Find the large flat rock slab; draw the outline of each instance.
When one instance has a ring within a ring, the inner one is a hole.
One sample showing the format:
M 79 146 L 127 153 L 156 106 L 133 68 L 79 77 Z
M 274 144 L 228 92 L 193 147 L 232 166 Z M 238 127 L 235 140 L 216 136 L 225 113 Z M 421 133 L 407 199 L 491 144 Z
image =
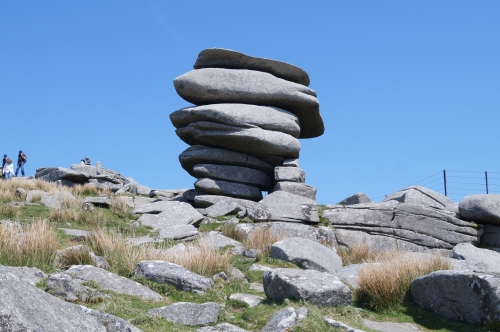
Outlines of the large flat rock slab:
M 254 201 L 225 196 L 217 195 L 196 195 L 194 198 L 195 206 L 198 208 L 207 208 L 211 206 L 216 204 L 221 201 L 230 201 L 234 202 L 243 207 L 252 206 L 257 203 Z
M 488 194 L 486 195 L 472 195 L 464 197 L 459 204 L 459 211 L 460 215 L 463 219 L 480 223 L 486 223 L 500 225 L 500 194 Z
M 334 273 L 342 268 L 342 259 L 332 250 L 315 241 L 299 237 L 292 237 L 276 242 L 271 246 L 270 257 L 291 262 L 305 269 L 312 269 L 324 272 Z
M 0 267 L 0 290 L 1 326 L 2 330 L 9 331 L 97 331 L 124 332 L 141 332 L 138 328 L 118 317 L 90 309 L 83 306 L 69 303 L 47 293 Z
M 478 225 L 473 223 L 456 218 L 442 210 L 418 204 L 399 203 L 391 199 L 390 201 L 380 203 L 369 203 L 343 206 L 335 205 L 323 212 L 323 217 L 331 222 L 336 230 L 337 239 L 340 245 L 347 247 L 364 244 L 380 251 L 391 249 L 398 249 L 414 251 L 441 249 L 449 251 L 456 245 L 460 243 L 478 243 L 480 234 Z
M 269 73 L 277 77 L 293 82 L 307 86 L 309 86 L 310 82 L 309 76 L 305 71 L 298 67 L 284 62 L 275 60 L 250 56 L 243 53 L 232 50 L 217 48 L 209 48 L 200 52 L 196 61 L 193 67 L 194 69 L 209 68 L 247 69 L 265 72 Z
M 211 302 L 200 304 L 185 302 L 179 302 L 171 305 L 149 310 L 147 315 L 157 315 L 162 317 L 169 321 L 179 324 L 192 326 L 205 325 L 216 322 L 220 311 L 220 305 L 216 303 Z
M 179 265 L 163 261 L 156 261 L 147 260 L 139 262 L 135 270 L 135 274 L 157 282 L 170 284 L 183 291 L 203 292 L 213 287 L 214 281 L 210 279 L 197 274 Z
M 18 278 L 22 279 L 35 286 L 39 282 L 48 277 L 43 271 L 37 268 L 31 267 L 26 267 L 4 266 L 0 266 L 0 272 L 7 272 L 12 274 L 18 277 Z
M 200 121 L 191 123 L 185 127 L 178 128 L 175 133 L 186 143 L 190 145 L 209 145 L 237 151 L 253 155 L 258 158 L 274 165 L 278 165 L 282 163 L 284 159 L 299 156 L 301 145 L 297 138 L 281 132 L 263 129 L 258 127 L 241 127 L 234 125 L 230 125 L 207 121 Z
M 283 191 L 308 198 L 314 200 L 316 200 L 317 189 L 314 187 L 305 183 L 295 182 L 283 181 L 277 183 L 274 187 L 274 191 Z
M 159 229 L 164 226 L 189 225 L 199 225 L 203 219 L 203 215 L 187 203 L 174 201 L 166 201 L 164 202 L 153 203 L 150 205 L 148 204 L 145 209 L 140 208 L 136 208 L 136 211 L 152 211 L 156 209 L 160 209 L 165 208 L 165 210 L 158 214 L 143 214 L 138 220 L 145 225 L 150 226 L 154 229 Z
M 272 175 L 275 167 L 264 161 L 246 153 L 239 152 L 221 148 L 211 147 L 200 145 L 193 145 L 179 155 L 179 160 L 182 166 L 190 175 L 194 176 L 193 167 L 200 164 L 209 164 L 226 165 L 241 166 L 260 170 L 269 175 Z
M 235 182 L 226 181 L 222 180 L 216 180 L 208 178 L 200 178 L 194 185 L 196 190 L 200 193 L 205 194 L 210 194 L 226 196 L 244 199 L 257 201 L 261 199 L 262 195 L 261 190 L 257 187 Z
M 427 275 L 418 278 L 412 281 L 411 288 L 412 300 L 421 307 L 435 313 L 448 319 L 468 322 L 478 324 L 487 324 L 500 318 L 500 278 L 496 276 L 466 271 L 437 271 Z
M 264 288 L 267 298 L 275 300 L 283 300 L 286 298 L 294 300 L 306 300 L 320 307 L 329 306 L 349 305 L 352 301 L 352 293 L 348 287 L 332 274 L 325 272 L 321 272 L 314 270 L 306 270 L 279 268 L 271 271 L 264 272 L 263 281 Z
M 239 166 L 220 165 L 208 164 L 201 164 L 194 166 L 193 171 L 194 175 L 198 178 L 208 177 L 209 178 L 241 183 L 256 186 L 262 189 L 268 189 L 271 181 L 269 177 L 264 172 L 250 168 Z
M 261 222 L 268 221 L 298 222 L 319 223 L 319 216 L 317 210 L 317 205 L 316 201 L 305 197 L 282 191 L 278 191 L 270 194 L 255 205 L 247 208 L 248 217 L 255 221 Z
M 215 68 L 205 68 L 188 72 L 174 79 L 174 85 L 177 92 L 183 99 L 196 105 L 228 103 L 238 103 L 274 106 L 288 111 L 298 116 L 301 129 L 300 138 L 311 138 L 321 136 L 324 131 L 324 125 L 319 110 L 319 105 L 314 91 L 302 85 L 284 80 L 267 73 L 250 70 L 238 70 Z
M 259 128 L 272 131 L 278 131 L 292 136 L 296 138 L 300 132 L 297 116 L 284 110 L 275 107 L 244 104 L 234 104 L 226 103 L 224 104 L 202 105 L 201 106 L 184 108 L 170 114 L 171 121 L 176 128 L 180 128 L 185 127 L 194 122 L 207 121 L 234 126 L 245 128 L 259 127 Z
M 500 253 L 492 250 L 479 248 L 467 243 L 461 243 L 453 248 L 453 258 L 460 261 L 463 264 L 459 264 L 460 268 L 466 268 L 471 270 L 475 272 L 488 273 L 500 274 Z
M 103 269 L 88 265 L 75 265 L 64 272 L 73 278 L 85 281 L 93 281 L 103 289 L 112 291 L 116 293 L 136 296 L 146 300 L 161 300 L 162 296 L 148 288 L 134 281 L 117 275 Z
M 203 243 L 212 248 L 219 249 L 230 246 L 235 247 L 239 246 L 243 246 L 243 244 L 242 243 L 231 238 L 225 236 L 218 232 L 213 231 L 204 235 L 202 238 Z

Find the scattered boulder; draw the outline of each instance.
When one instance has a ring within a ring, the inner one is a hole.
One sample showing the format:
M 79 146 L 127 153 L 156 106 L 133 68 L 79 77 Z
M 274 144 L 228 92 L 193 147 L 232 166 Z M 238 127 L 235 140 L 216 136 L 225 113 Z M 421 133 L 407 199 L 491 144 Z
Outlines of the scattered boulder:
M 210 278 L 207 278 L 190 271 L 179 265 L 163 261 L 150 261 L 146 260 L 140 262 L 135 269 L 135 274 L 157 282 L 170 284 L 183 291 L 203 292 L 213 287 L 214 283 Z
M 329 306 L 349 305 L 352 301 L 352 293 L 349 288 L 333 275 L 329 273 L 312 270 L 289 269 L 285 268 L 279 268 L 271 271 L 264 272 L 263 281 L 264 288 L 267 298 L 275 300 L 283 300 L 287 298 L 294 300 L 306 300 L 320 307 Z
M 82 285 L 82 280 L 75 280 L 69 275 L 65 273 L 57 273 L 49 276 L 46 283 L 46 287 L 47 291 L 51 294 L 62 298 L 67 301 L 71 302 L 80 301 L 87 302 L 99 297 L 99 293 L 94 291 L 87 287 Z
M 358 277 L 360 269 L 361 271 L 365 267 L 376 265 L 380 263 L 361 263 L 359 264 L 355 264 L 347 265 L 343 267 L 334 273 L 335 276 L 350 287 L 355 290 L 359 288 L 358 281 Z
M 10 273 L 21 279 L 22 279 L 35 286 L 39 282 L 47 278 L 47 275 L 41 270 L 37 268 L 31 267 L 26 267 L 4 266 L 0 266 L 0 273 Z
M 307 269 L 312 269 L 324 272 L 334 273 L 342 268 L 342 258 L 333 251 L 317 242 L 307 239 L 299 237 L 291 237 L 272 244 L 270 252 L 270 257 L 292 262 L 301 267 Z
M 99 268 L 88 265 L 74 265 L 63 273 L 69 275 L 74 279 L 78 279 L 84 281 L 93 281 L 103 289 L 112 291 L 119 294 L 125 294 L 139 297 L 145 300 L 161 300 L 163 296 L 136 282 Z
M 319 219 L 316 201 L 305 197 L 282 191 L 278 191 L 270 194 L 255 205 L 251 207 L 247 207 L 247 214 L 250 219 L 260 222 L 269 221 L 300 222 L 319 223 Z
M 468 322 L 478 324 L 487 324 L 495 320 L 500 320 L 500 278 L 496 276 L 466 271 L 437 271 L 427 275 L 418 278 L 412 281 L 411 288 L 412 300 L 421 307 L 435 313 L 448 319 Z
M 422 205 L 432 208 L 442 209 L 447 206 L 453 204 L 451 200 L 445 196 L 439 193 L 424 187 L 420 186 L 411 186 L 406 188 L 387 196 L 382 202 L 395 201 L 402 203 Z
M 105 207 L 109 207 L 111 204 L 111 198 L 106 196 L 102 197 L 85 197 L 83 201 L 84 205 L 86 203 L 90 203 L 94 205 L 94 206 Z
M 463 219 L 480 223 L 486 223 L 500 225 L 500 194 L 486 194 L 482 195 L 472 195 L 464 197 L 459 204 L 459 213 Z
M 229 297 L 230 300 L 235 300 L 240 301 L 246 303 L 249 307 L 253 307 L 259 304 L 264 299 L 263 297 L 250 294 L 236 293 L 235 294 L 231 294 Z
M 0 267 L 0 306 L 2 310 L 1 326 L 7 331 L 95 331 L 124 332 L 141 332 L 136 327 L 120 318 L 84 307 L 66 302 L 39 289 Z
M 186 302 L 179 302 L 171 305 L 149 310 L 147 315 L 157 315 L 162 317 L 169 321 L 179 324 L 184 325 L 196 326 L 197 325 L 207 325 L 216 322 L 219 314 L 220 308 L 219 304 L 212 302 L 202 304 L 198 304 Z
M 213 326 L 201 327 L 194 332 L 250 332 L 246 330 L 238 327 L 234 325 L 227 323 L 223 323 Z
M 212 231 L 210 232 L 205 234 L 202 239 L 203 243 L 208 246 L 215 249 L 219 249 L 230 246 L 235 247 L 239 246 L 243 246 L 241 242 L 235 240 L 225 236 L 218 232 Z
M 165 239 L 181 241 L 191 241 L 197 238 L 200 232 L 192 225 L 172 225 L 174 226 L 161 227 L 159 228 L 158 239 Z
M 325 322 L 331 327 L 340 328 L 348 332 L 365 332 L 365 331 L 357 329 L 338 321 L 330 318 L 324 317 Z M 404 332 L 407 330 L 403 330 L 400 332 Z M 387 331 L 383 330 L 385 331 L 383 332 L 389 332 Z
M 283 332 L 287 331 L 292 327 L 298 324 L 302 320 L 307 317 L 308 310 L 304 306 L 297 309 L 291 307 L 287 307 L 275 313 L 261 331 L 262 332 Z
M 371 200 L 363 193 L 357 193 L 345 199 L 338 203 L 338 204 L 343 205 L 353 205 L 358 204 L 371 203 Z
M 478 248 L 468 243 L 463 243 L 456 245 L 453 249 L 453 258 L 459 260 L 463 261 L 464 264 L 460 264 L 460 268 L 466 268 L 471 270 L 475 272 L 500 274 L 500 253 L 491 250 Z

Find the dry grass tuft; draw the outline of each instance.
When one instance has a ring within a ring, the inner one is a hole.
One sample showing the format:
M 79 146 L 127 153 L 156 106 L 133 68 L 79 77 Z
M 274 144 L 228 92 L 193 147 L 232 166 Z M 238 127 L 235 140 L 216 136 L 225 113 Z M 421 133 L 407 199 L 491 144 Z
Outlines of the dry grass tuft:
M 80 196 L 82 197 L 87 196 L 98 196 L 101 192 L 95 187 L 87 183 L 83 185 L 75 185 L 70 188 L 69 188 L 72 194 L 77 197 Z
M 418 277 L 425 275 L 438 270 L 447 270 L 451 267 L 447 258 L 439 255 L 431 255 L 427 256 L 396 251 L 391 251 L 379 257 L 380 263 L 365 267 L 360 270 L 358 278 L 358 282 L 359 288 L 356 292 L 356 300 L 362 306 L 377 311 L 381 311 L 390 309 L 400 304 L 409 296 L 409 292 L 411 281 Z
M 261 250 L 262 254 L 257 258 L 261 259 L 264 257 L 269 255 L 270 249 L 273 244 L 279 241 L 289 237 L 288 234 L 278 232 L 274 230 L 271 230 L 266 227 L 258 227 L 253 230 L 249 235 L 245 235 L 233 230 L 233 238 L 237 240 L 242 242 L 246 249 L 247 248 Z
M 17 218 L 19 216 L 20 212 L 19 208 L 11 205 L 0 205 L 0 220 L 13 220 Z
M 55 209 L 51 209 L 49 215 L 48 220 L 55 222 L 76 222 L 83 225 L 94 227 L 100 227 L 105 223 L 106 219 L 105 213 L 101 210 L 88 211 L 83 209 L 81 204 L 81 200 L 77 199 L 76 202 L 63 203 L 65 206 L 65 208 Z
M 85 245 L 78 245 L 62 250 L 56 251 L 56 256 L 54 261 L 54 265 L 58 268 L 65 269 L 69 268 L 73 265 L 94 265 L 94 263 L 90 253 L 90 248 Z
M 156 248 L 151 244 L 147 244 L 139 247 L 128 245 L 125 238 L 122 234 L 112 231 L 107 231 L 99 229 L 90 233 L 88 237 L 89 243 L 97 254 L 103 256 L 114 270 L 118 273 L 125 276 L 130 276 L 139 262 L 143 260 L 162 260 L 171 262 L 182 266 L 194 272 L 209 277 L 221 271 L 228 271 L 230 266 L 230 253 L 210 248 L 201 241 L 197 243 L 188 245 L 185 251 L 169 251 L 164 248 Z
M 365 244 L 358 244 L 350 246 L 349 248 L 338 248 L 337 253 L 341 258 L 344 266 L 352 264 L 356 264 L 370 262 L 375 262 L 379 260 L 381 256 L 380 252 L 373 251 L 370 247 Z
M 46 220 L 38 220 L 31 224 L 23 226 L 16 224 L 0 224 L 0 263 L 4 265 L 15 266 L 26 266 L 44 268 L 51 266 L 53 256 L 57 247 L 58 243 L 56 230 L 50 226 Z
M 109 208 L 111 212 L 112 212 L 116 215 L 121 218 L 128 219 L 132 219 L 134 215 L 132 214 L 131 210 L 132 210 L 127 204 L 125 200 L 120 198 L 121 197 L 114 197 L 111 199 L 111 203 Z

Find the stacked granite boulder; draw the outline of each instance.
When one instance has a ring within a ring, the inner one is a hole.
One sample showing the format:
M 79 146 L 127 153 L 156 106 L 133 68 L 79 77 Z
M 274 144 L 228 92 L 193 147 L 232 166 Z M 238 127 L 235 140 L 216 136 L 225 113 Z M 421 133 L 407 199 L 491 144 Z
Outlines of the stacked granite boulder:
M 179 155 L 180 163 L 187 172 L 198 179 L 194 184 L 196 192 L 184 196 L 191 199 L 198 195 L 219 195 L 255 201 L 262 199 L 262 191 L 272 192 L 278 189 L 315 199 L 316 189 L 305 184 L 305 173 L 298 166 L 298 159 L 301 146 L 297 138 L 313 138 L 323 134 L 324 126 L 319 110 L 319 105 L 315 92 L 307 87 L 310 81 L 306 72 L 295 66 L 279 61 L 253 57 L 230 50 L 213 48 L 201 51 L 194 65 L 194 70 L 178 77 L 174 81 L 175 90 L 183 99 L 196 105 L 173 112 L 170 117 L 178 136 L 191 146 Z

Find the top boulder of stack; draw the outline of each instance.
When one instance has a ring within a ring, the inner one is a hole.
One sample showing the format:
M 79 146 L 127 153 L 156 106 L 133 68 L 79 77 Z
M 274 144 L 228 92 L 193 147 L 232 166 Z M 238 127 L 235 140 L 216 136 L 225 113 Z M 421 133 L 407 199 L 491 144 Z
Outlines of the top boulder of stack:
M 269 73 L 277 77 L 309 87 L 310 81 L 308 74 L 300 68 L 284 62 L 263 58 L 254 57 L 232 50 L 217 48 L 211 48 L 201 51 L 193 67 L 194 69 L 209 68 L 243 69 L 255 70 Z

